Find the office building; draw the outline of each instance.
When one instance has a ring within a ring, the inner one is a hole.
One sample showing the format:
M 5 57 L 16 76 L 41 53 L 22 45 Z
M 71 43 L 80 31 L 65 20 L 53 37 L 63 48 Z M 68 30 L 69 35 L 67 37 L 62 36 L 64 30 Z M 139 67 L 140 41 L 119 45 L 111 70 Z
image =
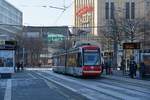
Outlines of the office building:
M 13 38 L 11 37 L 17 34 L 21 33 L 22 29 L 22 12 L 19 10 L 14 6 L 5 0 L 0 0 L 0 34 L 6 34 L 4 35 L 8 37 L 6 38 Z

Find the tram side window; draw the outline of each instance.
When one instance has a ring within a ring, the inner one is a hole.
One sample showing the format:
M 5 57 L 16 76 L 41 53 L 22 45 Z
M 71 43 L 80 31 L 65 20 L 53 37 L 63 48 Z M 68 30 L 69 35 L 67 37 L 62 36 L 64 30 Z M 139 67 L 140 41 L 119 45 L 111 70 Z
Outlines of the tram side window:
M 67 66 L 70 67 L 76 67 L 77 65 L 77 54 L 68 54 L 67 61 Z
M 60 57 L 60 66 L 65 66 L 65 56 L 64 55 Z
M 57 58 L 53 58 L 53 65 L 56 66 L 57 66 Z
M 78 53 L 77 63 L 77 67 L 81 67 L 82 65 L 82 58 L 81 53 Z

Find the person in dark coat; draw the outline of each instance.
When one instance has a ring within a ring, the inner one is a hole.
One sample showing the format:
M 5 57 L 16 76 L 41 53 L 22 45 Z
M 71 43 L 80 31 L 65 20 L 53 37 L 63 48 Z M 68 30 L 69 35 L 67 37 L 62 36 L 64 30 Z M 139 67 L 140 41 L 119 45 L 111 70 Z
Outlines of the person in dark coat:
M 23 67 L 23 62 L 21 60 L 20 65 L 22 71 L 24 68 L 23 69 L 24 65 Z
M 17 69 L 18 72 L 20 69 L 20 63 L 18 62 L 16 63 Z
M 107 60 L 104 65 L 105 66 L 106 74 L 106 75 L 109 74 L 109 69 L 108 71 L 109 68 Z
M 124 58 L 121 62 L 121 69 L 124 76 L 125 73 L 125 68 L 126 66 Z
M 134 78 L 135 75 L 136 77 L 136 73 L 137 67 L 136 62 L 133 60 L 131 60 L 130 63 L 130 77 L 133 78 Z
M 105 66 L 104 62 L 103 61 L 101 65 L 102 69 L 102 73 L 103 73 Z
M 145 72 L 145 66 L 144 62 L 141 62 L 140 65 L 139 72 L 141 80 L 142 79 L 144 78 Z

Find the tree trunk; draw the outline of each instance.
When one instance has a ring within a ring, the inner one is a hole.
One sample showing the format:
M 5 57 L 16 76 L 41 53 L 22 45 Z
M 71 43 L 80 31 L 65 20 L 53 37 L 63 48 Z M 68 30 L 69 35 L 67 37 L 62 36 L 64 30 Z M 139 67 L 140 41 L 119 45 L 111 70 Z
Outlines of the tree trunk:
M 117 60 L 118 56 L 117 58 L 118 50 L 118 41 L 116 39 L 114 42 L 113 48 L 114 52 L 113 59 L 112 65 L 113 63 L 113 68 L 117 68 L 118 67 Z

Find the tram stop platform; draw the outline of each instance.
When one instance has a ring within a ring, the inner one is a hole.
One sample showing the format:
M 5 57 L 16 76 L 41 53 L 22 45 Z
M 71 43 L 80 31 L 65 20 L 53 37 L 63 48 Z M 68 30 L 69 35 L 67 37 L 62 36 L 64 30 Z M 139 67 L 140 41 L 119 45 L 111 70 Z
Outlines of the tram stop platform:
M 129 75 L 129 71 L 125 72 L 124 76 L 122 70 L 112 70 L 112 74 L 106 74 L 106 72 L 104 69 L 102 76 L 110 78 L 108 77 L 112 78 L 121 79 L 131 79 Z M 150 81 L 150 75 L 145 76 L 143 79 L 140 78 L 139 71 L 137 71 L 136 75 L 137 76 L 133 79 L 140 80 Z

